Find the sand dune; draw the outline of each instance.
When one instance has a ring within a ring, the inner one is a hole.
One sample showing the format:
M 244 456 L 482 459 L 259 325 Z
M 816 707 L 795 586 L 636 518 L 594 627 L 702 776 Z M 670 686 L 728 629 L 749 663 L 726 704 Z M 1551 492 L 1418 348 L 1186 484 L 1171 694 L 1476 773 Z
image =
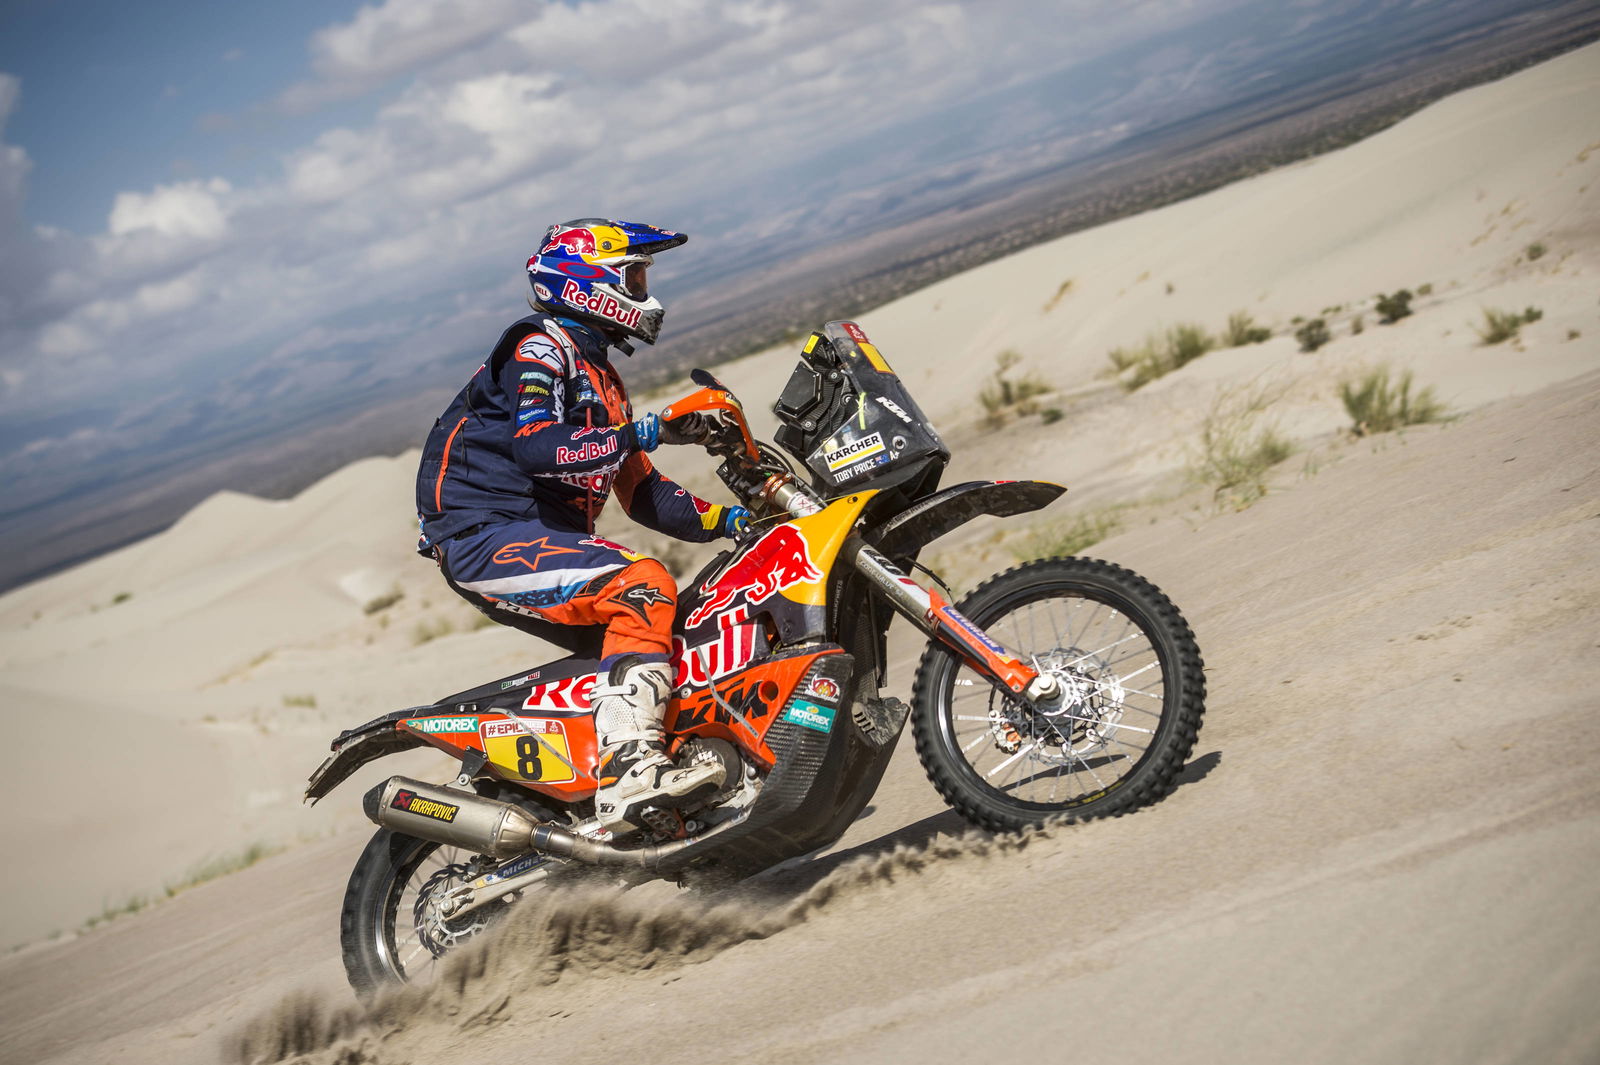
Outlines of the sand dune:
M 861 319 L 958 453 L 948 478 L 1047 476 L 1074 489 L 1039 525 L 1109 504 L 1126 505 L 1123 530 L 1090 551 L 1147 573 L 1190 614 L 1211 668 L 1211 711 L 1185 786 L 1150 812 L 996 846 L 943 811 L 906 744 L 872 809 L 831 852 L 770 878 L 760 894 L 719 912 L 658 892 L 528 914 L 521 937 L 490 948 L 460 1001 L 431 1000 L 376 1030 L 344 1015 L 333 914 L 363 833 L 353 782 L 312 811 L 297 805 L 302 781 L 339 728 L 538 661 L 540 649 L 511 631 L 479 628 L 410 548 L 412 456 L 362 461 L 281 504 L 223 493 L 165 533 L 0 598 L 0 674 L 13 788 L 50 799 L 4 827 L 6 906 L 0 936 L 37 943 L 135 895 L 158 895 L 206 857 L 324 837 L 102 929 L 0 961 L 8 1059 L 210 1061 L 252 1021 L 256 1052 L 292 1031 L 313 1061 L 419 1061 L 470 1038 L 474 1052 L 512 1051 L 536 1038 L 586 1046 L 601 1027 L 659 1061 L 953 1059 L 1002 1045 L 1050 1059 L 1108 1051 L 1136 1060 L 1593 1060 L 1600 1033 L 1585 1005 L 1600 991 L 1600 926 L 1586 906 L 1600 854 L 1594 708 L 1600 405 L 1600 46 L 1447 99 L 1367 142 L 1145 215 L 1048 243 L 910 296 Z M 1202 423 L 1220 396 L 1269 395 L 1256 425 L 1274 424 L 1300 450 L 1273 472 L 1265 499 L 1236 512 L 1185 479 Z M 1217 328 L 1237 309 L 1278 331 L 1270 342 L 1212 353 L 1131 394 L 1101 375 L 1108 351 L 1185 320 Z M 1381 364 L 1411 370 L 1463 416 L 1450 423 L 1352 442 L 1334 387 L 1343 376 Z M 985 426 L 973 394 L 1008 348 L 1056 390 L 1038 401 L 1064 415 Z M 1016 529 L 988 522 L 935 549 L 961 581 L 1010 563 Z M 756 410 L 766 407 L 794 361 L 781 350 L 716 370 Z M 1473 328 L 1485 307 L 1542 309 L 1515 344 L 1483 346 Z M 1378 326 L 1372 294 L 1428 284 L 1411 317 Z M 1298 352 L 1290 321 L 1328 309 L 1334 341 L 1311 355 Z M 536 945 L 553 920 L 578 929 L 559 973 Z M 709 493 L 708 466 L 674 452 L 661 465 Z M 641 932 L 620 949 L 583 915 L 606 914 Z M 907 687 L 916 643 L 898 634 L 891 683 Z M 69 854 L 90 872 L 38 879 Z M 659 929 L 706 928 L 693 950 Z M 660 544 L 612 520 L 606 531 L 635 544 Z

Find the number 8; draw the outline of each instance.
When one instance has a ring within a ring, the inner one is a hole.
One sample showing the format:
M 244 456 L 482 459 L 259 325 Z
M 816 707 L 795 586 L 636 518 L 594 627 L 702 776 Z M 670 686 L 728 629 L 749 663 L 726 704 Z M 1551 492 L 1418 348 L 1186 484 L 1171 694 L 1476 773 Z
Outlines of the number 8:
M 517 737 L 516 750 L 518 758 L 517 771 L 523 779 L 537 780 L 542 778 L 542 768 L 538 741 L 532 735 L 522 735 Z

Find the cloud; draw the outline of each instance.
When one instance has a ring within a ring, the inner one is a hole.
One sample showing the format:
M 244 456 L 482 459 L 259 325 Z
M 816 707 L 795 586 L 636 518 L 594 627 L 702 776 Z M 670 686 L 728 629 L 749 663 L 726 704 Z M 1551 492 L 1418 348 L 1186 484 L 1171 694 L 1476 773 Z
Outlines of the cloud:
M 123 236 L 148 228 L 164 236 L 191 237 L 207 240 L 222 237 L 227 229 L 226 213 L 220 198 L 233 190 L 223 178 L 213 178 L 206 182 L 192 181 L 153 188 L 149 193 L 123 192 L 117 194 L 107 222 L 107 231 L 114 236 Z
M 302 111 L 365 92 L 391 78 L 457 52 L 529 17 L 530 6 L 521 0 L 388 0 L 376 5 L 363 5 L 352 20 L 318 30 L 311 41 L 312 64 L 318 79 L 294 85 L 279 98 L 279 105 L 290 111 Z
M 442 353 L 486 344 L 497 316 L 520 311 L 523 258 L 549 221 L 598 213 L 686 229 L 698 237 L 677 259 L 687 274 L 785 243 L 821 240 L 874 221 L 887 192 L 1004 175 L 1018 160 L 1045 161 L 1068 140 L 1055 127 L 1089 105 L 1069 97 L 1017 102 L 1028 85 L 1193 14 L 1184 0 L 1126 4 L 1109 0 L 1071 0 L 1043 19 L 1031 0 L 932 5 L 912 0 L 718 3 L 711 0 L 598 0 L 581 5 L 387 0 L 311 37 L 314 79 L 289 91 L 305 102 L 346 96 L 409 73 L 365 121 L 322 130 L 280 156 L 280 168 L 250 182 L 221 175 L 115 192 L 103 232 L 83 235 L 25 227 L 20 210 L 30 164 L 23 150 L 0 143 L 0 325 L 0 417 L 80 396 L 83 367 L 117 364 L 119 440 L 130 447 L 162 429 L 138 421 L 139 401 L 182 394 L 221 378 L 229 388 L 207 392 L 207 410 L 263 412 L 262 396 L 305 394 L 356 371 L 398 379 Z M 20 96 L 16 79 L 0 74 L 0 131 Z

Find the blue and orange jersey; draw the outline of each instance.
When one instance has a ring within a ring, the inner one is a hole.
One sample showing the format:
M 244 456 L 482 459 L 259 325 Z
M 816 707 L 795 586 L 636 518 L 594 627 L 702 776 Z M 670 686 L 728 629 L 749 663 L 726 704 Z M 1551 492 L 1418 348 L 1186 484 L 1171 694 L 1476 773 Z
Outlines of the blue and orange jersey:
M 625 511 L 642 525 L 684 540 L 704 541 L 716 538 L 722 507 L 699 499 L 663 476 L 637 446 L 626 388 L 609 359 L 606 340 L 597 332 L 572 320 L 537 312 L 509 327 L 476 373 L 437 420 L 425 443 L 416 485 L 423 550 L 466 529 L 502 521 L 536 520 L 560 529 L 589 531 L 614 490 Z

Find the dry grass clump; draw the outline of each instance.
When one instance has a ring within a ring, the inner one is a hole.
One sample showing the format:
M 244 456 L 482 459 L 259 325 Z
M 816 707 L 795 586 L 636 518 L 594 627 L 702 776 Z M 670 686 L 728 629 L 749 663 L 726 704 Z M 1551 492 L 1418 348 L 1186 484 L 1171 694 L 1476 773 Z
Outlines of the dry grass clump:
M 979 400 L 985 412 L 985 422 L 994 428 L 1002 425 L 1009 414 L 1029 415 L 1037 412 L 1038 407 L 1033 397 L 1052 391 L 1051 386 L 1041 378 L 1030 374 L 1014 380 L 1007 375 L 1021 362 L 1021 354 L 1009 349 L 996 356 L 996 368 L 989 381 L 980 391 Z
M 1122 519 L 1114 507 L 1102 510 L 1080 513 L 1067 521 L 1034 528 L 1025 536 L 1007 547 L 1018 560 L 1024 562 L 1039 558 L 1071 556 L 1104 539 L 1121 528 Z
M 1253 318 L 1248 312 L 1241 310 L 1230 315 L 1222 337 L 1222 346 L 1229 348 L 1264 342 L 1272 337 L 1271 329 L 1254 323 Z
M 457 629 L 452 619 L 444 617 L 422 619 L 412 629 L 411 639 L 414 646 L 419 646 L 452 633 Z
M 385 610 L 399 602 L 404 596 L 404 592 L 396 585 L 388 592 L 373 598 L 363 605 L 364 614 L 371 615 Z
M 1405 288 L 1389 295 L 1377 294 L 1375 306 L 1382 324 L 1392 324 L 1413 313 L 1410 307 L 1412 293 Z
M 1132 391 L 1181 367 L 1217 347 L 1217 340 L 1198 324 L 1182 323 L 1170 327 L 1162 334 L 1152 334 L 1136 349 L 1114 349 L 1107 357 L 1118 374 L 1131 370 L 1131 375 L 1123 380 L 1125 390 Z
M 1262 424 L 1260 418 L 1281 396 L 1281 390 L 1267 387 L 1246 386 L 1220 391 L 1202 424 L 1200 440 L 1189 467 L 1189 474 L 1194 481 L 1212 488 L 1214 502 L 1241 509 L 1266 494 L 1266 472 L 1293 454 L 1293 445 L 1271 424 Z
M 1483 308 L 1484 323 L 1473 327 L 1480 337 L 1482 345 L 1487 346 L 1497 344 L 1517 337 L 1522 326 L 1539 320 L 1542 316 L 1542 311 L 1538 308 L 1530 306 L 1522 312 L 1507 311 L 1491 308 Z
M 1300 345 L 1301 352 L 1313 352 L 1331 340 L 1331 334 L 1324 319 L 1319 317 L 1306 322 L 1297 329 L 1294 334 Z
M 1390 431 L 1411 425 L 1432 423 L 1447 420 L 1449 416 L 1448 408 L 1437 399 L 1431 386 L 1412 394 L 1413 374 L 1406 370 L 1395 383 L 1391 383 L 1389 369 L 1383 366 L 1358 378 L 1345 379 L 1339 386 L 1339 394 L 1352 423 L 1351 432 L 1358 437 Z

